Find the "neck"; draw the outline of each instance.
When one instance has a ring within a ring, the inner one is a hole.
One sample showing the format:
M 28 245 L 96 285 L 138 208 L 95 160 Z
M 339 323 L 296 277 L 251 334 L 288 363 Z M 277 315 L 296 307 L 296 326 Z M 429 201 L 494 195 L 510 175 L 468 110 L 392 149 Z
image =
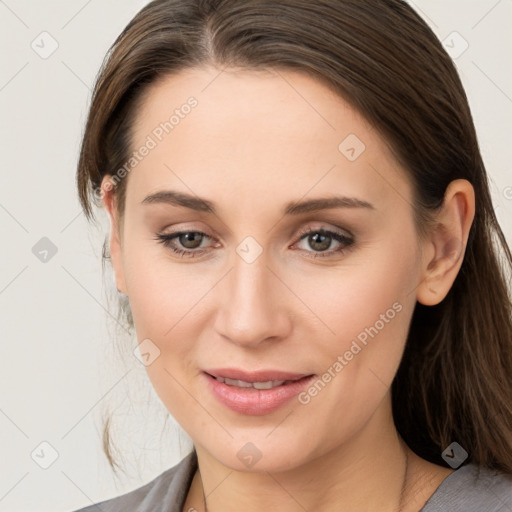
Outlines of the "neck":
M 222 464 L 201 447 L 196 447 L 198 457 L 199 471 L 192 484 L 185 510 L 194 509 L 198 512 L 231 512 L 242 510 L 249 512 L 260 512 L 277 509 L 281 512 L 300 512 L 304 510 L 350 512 L 361 510 L 378 510 L 382 512 L 405 512 L 409 510 L 418 510 L 426 500 L 414 503 L 408 493 L 409 486 L 414 487 L 411 477 L 421 459 L 409 450 L 396 431 L 392 418 L 390 401 L 375 413 L 365 427 L 347 442 L 286 471 L 274 472 L 236 471 Z

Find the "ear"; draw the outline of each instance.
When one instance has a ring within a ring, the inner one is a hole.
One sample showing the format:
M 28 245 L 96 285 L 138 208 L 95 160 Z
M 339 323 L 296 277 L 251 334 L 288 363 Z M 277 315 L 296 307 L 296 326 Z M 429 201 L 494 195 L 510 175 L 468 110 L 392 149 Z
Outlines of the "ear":
M 116 284 L 118 291 L 126 295 L 126 285 L 124 277 L 124 272 L 122 256 L 122 225 L 119 221 L 117 210 L 117 202 L 114 187 L 111 180 L 111 175 L 105 175 L 101 184 L 101 193 L 103 205 L 109 216 L 110 220 L 110 250 L 111 260 L 115 276 Z
M 474 190 L 470 182 L 462 179 L 451 181 L 446 190 L 443 203 L 437 215 L 432 229 L 423 245 L 424 259 L 420 284 L 417 289 L 417 300 L 424 305 L 435 305 L 441 302 L 446 296 L 451 288 L 462 265 L 469 233 L 475 214 L 475 199 Z

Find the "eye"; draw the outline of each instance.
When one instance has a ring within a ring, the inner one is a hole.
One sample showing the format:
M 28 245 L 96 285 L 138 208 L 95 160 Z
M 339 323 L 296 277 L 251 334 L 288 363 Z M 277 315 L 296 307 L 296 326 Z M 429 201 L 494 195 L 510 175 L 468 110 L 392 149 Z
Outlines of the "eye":
M 197 250 L 201 243 L 205 238 L 211 238 L 205 233 L 197 231 L 182 231 L 169 234 L 156 234 L 155 239 L 176 254 L 183 257 L 197 257 L 207 251 L 204 250 Z M 176 239 L 182 247 L 186 249 L 179 248 L 174 241 Z
M 313 251 L 305 250 L 310 253 L 317 253 L 310 256 L 311 258 L 326 257 L 330 257 L 344 253 L 347 250 L 354 244 L 354 238 L 341 232 L 333 231 L 322 228 L 315 229 L 307 228 L 299 233 L 300 238 L 299 242 L 307 240 L 308 245 L 314 249 Z M 327 250 L 333 242 L 339 244 L 336 249 Z
M 313 248 L 313 251 L 302 249 L 304 252 L 315 253 L 308 257 L 314 258 L 323 257 L 330 257 L 344 252 L 354 243 L 354 239 L 350 236 L 343 233 L 322 228 L 315 229 L 307 228 L 299 233 L 300 238 L 299 243 L 307 239 L 309 246 Z M 202 242 L 206 239 L 213 239 L 205 233 L 198 231 L 181 231 L 168 234 L 159 233 L 154 236 L 156 240 L 174 253 L 181 257 L 188 257 L 192 258 L 200 256 L 206 252 L 206 249 L 201 249 Z M 339 244 L 338 248 L 328 250 L 333 242 Z M 221 244 L 216 243 L 217 247 Z

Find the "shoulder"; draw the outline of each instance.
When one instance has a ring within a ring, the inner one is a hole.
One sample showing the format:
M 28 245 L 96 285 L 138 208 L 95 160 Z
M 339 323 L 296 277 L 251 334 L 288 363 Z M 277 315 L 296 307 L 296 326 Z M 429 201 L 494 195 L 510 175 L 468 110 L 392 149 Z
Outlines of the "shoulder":
M 176 465 L 164 472 L 148 483 L 134 490 L 119 496 L 73 511 L 74 512 L 116 512 L 150 512 L 164 510 L 171 512 L 180 512 L 189 489 L 192 479 L 197 468 L 197 456 L 194 450 Z
M 468 464 L 461 467 L 446 477 L 423 507 L 420 512 L 439 512 L 443 511 L 458 512 L 512 512 L 512 476 L 498 471 L 480 467 L 475 464 Z

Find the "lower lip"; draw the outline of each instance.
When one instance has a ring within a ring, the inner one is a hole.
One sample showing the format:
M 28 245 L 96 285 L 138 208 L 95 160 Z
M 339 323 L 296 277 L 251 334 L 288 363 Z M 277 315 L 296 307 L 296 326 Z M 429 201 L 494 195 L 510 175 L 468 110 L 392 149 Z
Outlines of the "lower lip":
M 217 380 L 208 374 L 203 373 L 207 380 L 208 386 L 218 400 L 232 410 L 239 413 L 249 415 L 262 415 L 270 413 L 278 409 L 305 389 L 315 376 L 313 375 L 285 384 L 270 389 L 262 390 L 258 390 L 254 388 L 244 388 L 228 385 Z

